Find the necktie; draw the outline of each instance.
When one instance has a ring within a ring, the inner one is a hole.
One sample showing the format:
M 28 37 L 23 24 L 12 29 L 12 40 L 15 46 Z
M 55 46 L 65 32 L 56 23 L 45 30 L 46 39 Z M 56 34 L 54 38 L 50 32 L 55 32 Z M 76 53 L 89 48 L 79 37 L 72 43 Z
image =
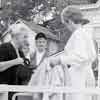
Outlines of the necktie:
M 18 51 L 19 51 L 20 58 L 21 56 L 24 60 L 24 64 L 26 65 L 30 65 L 30 63 L 29 59 L 25 57 L 23 51 L 19 49 Z

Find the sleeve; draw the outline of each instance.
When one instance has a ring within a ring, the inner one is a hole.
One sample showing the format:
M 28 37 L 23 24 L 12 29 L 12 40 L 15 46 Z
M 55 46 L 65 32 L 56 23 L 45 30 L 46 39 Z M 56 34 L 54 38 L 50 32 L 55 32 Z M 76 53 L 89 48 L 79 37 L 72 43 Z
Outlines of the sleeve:
M 0 61 L 2 62 L 3 61 L 7 61 L 12 60 L 17 58 L 16 52 L 12 45 L 9 43 L 5 43 L 1 45 L 0 46 Z
M 0 63 L 2 61 L 6 61 L 7 60 L 8 52 L 8 47 L 7 49 L 6 44 L 1 44 L 0 47 Z

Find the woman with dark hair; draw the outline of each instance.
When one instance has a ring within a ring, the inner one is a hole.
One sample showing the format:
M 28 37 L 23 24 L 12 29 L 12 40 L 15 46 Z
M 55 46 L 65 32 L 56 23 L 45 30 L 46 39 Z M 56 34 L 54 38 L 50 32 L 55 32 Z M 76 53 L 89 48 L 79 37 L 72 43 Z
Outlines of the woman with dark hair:
M 35 36 L 36 51 L 35 49 L 34 55 L 33 53 L 30 58 L 31 62 L 31 66 L 33 69 L 33 74 L 29 82 L 29 85 L 35 86 L 39 86 L 44 84 L 45 82 L 46 69 L 45 65 L 46 61 L 45 63 L 45 59 L 47 56 L 47 38 L 45 34 L 41 32 L 39 33 Z M 42 100 L 42 98 L 43 94 L 41 93 L 34 93 L 33 96 L 33 100 Z
M 54 87 L 63 86 L 65 85 L 65 79 L 64 81 L 65 77 L 64 78 L 65 74 L 64 72 L 66 72 L 67 73 L 66 78 L 68 80 L 69 80 L 69 76 L 68 72 L 67 67 L 62 66 L 62 65 L 59 60 L 59 63 L 54 62 L 56 63 L 51 63 L 51 60 L 53 60 L 53 58 L 57 58 L 57 55 L 48 56 L 47 51 L 47 37 L 42 33 L 38 33 L 35 38 L 36 44 L 36 51 L 35 55 L 31 58 L 31 62 L 33 62 L 31 64 L 34 68 L 34 72 L 29 83 L 29 85 L 36 86 L 43 86 L 41 87 L 48 86 L 56 86 Z M 58 99 L 56 100 L 61 100 L 63 99 L 63 95 L 59 93 L 48 93 L 48 92 L 43 94 L 41 93 L 34 93 L 33 96 L 33 100 L 53 100 Z M 39 55 L 40 54 L 41 54 L 45 51 L 44 55 Z M 40 57 L 42 56 L 42 58 Z M 38 53 L 39 51 L 39 54 Z

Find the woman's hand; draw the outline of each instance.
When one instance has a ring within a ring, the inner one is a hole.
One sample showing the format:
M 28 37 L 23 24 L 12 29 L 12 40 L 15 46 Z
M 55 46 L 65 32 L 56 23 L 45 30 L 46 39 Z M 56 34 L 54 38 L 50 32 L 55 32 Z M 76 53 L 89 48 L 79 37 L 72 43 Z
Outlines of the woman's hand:
M 52 68 L 56 66 L 56 65 L 60 65 L 61 63 L 60 59 L 58 58 L 54 58 L 50 60 L 50 65 Z

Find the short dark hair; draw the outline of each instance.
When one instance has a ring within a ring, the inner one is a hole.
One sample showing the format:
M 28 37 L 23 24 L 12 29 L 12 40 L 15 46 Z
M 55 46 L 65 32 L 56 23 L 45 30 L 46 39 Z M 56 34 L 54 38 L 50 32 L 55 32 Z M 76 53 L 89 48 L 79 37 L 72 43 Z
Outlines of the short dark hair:
M 43 38 L 47 40 L 47 38 L 45 34 L 41 32 L 39 33 L 35 36 L 35 40 L 37 40 L 41 38 Z

